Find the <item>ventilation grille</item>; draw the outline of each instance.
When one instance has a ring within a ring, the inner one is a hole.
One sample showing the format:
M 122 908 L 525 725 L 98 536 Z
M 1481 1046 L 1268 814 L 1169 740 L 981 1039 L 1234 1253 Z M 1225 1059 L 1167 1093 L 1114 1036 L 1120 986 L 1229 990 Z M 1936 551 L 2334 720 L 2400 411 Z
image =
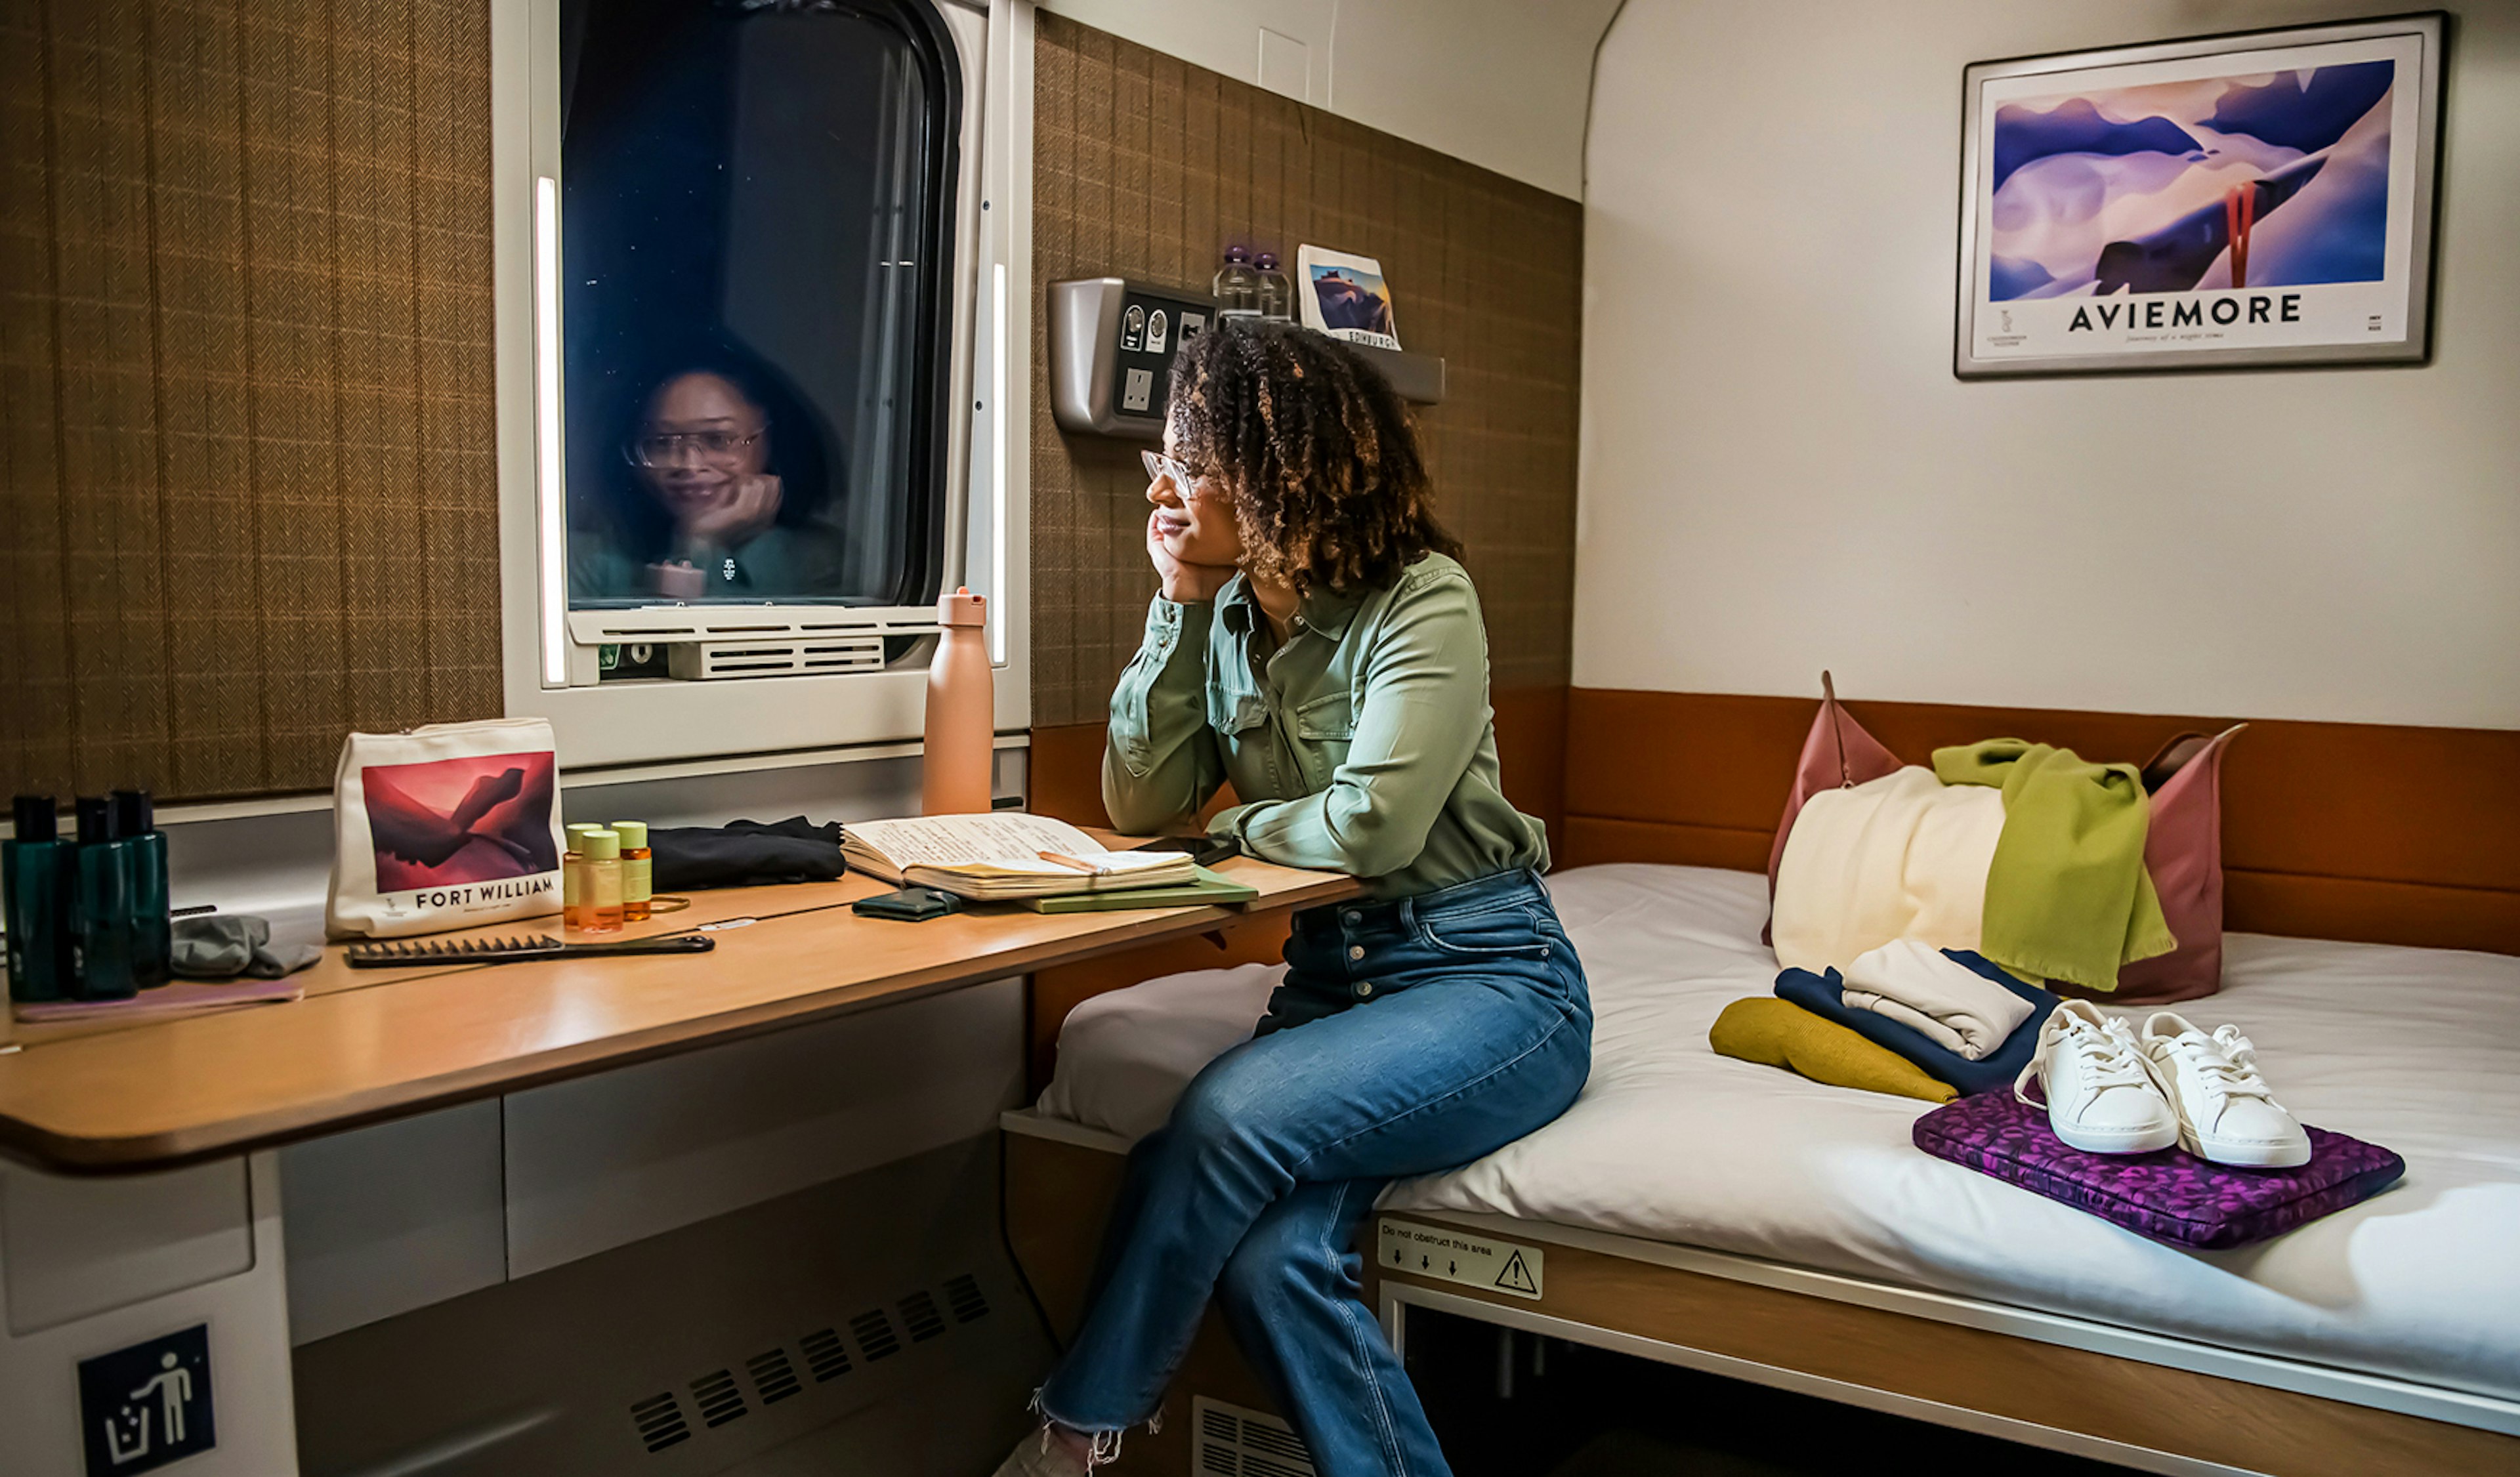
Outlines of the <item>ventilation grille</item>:
M 746 1361 L 746 1367 L 760 1401 L 767 1406 L 800 1393 L 801 1387 L 784 1349 L 774 1349 Z
M 684 680 L 824 672 L 878 671 L 884 666 L 884 643 L 880 635 L 816 636 L 801 640 L 763 642 L 705 641 L 670 646 L 667 650 L 668 672 Z
M 875 1363 L 987 1317 L 991 1308 L 976 1276 L 966 1272 L 945 1279 L 941 1291 L 919 1287 L 902 1295 L 890 1310 L 876 1306 L 849 1319 L 846 1326 L 862 1362 Z M 837 1327 L 824 1326 L 797 1338 L 792 1349 L 801 1355 L 802 1370 L 788 1345 L 775 1347 L 742 1360 L 753 1397 L 764 1409 L 807 1392 L 803 1374 L 809 1372 L 819 1386 L 855 1369 L 847 1340 Z M 628 1407 L 640 1443 L 652 1454 L 661 1453 L 698 1435 L 673 1391 L 638 1400 Z M 693 1379 L 689 1389 L 701 1426 L 715 1429 L 751 1413 L 744 1390 L 730 1366 Z M 1234 1477 L 1309 1477 L 1310 1466 L 1253 1466 L 1220 1469 Z M 907 1330 L 909 1345 L 894 1322 L 895 1311 Z
M 694 1380 L 691 1391 L 705 1426 L 713 1428 L 746 1415 L 749 1410 L 729 1370 L 721 1369 Z
M 884 1313 L 878 1309 L 860 1314 L 850 1320 L 850 1326 L 864 1358 L 871 1363 L 884 1359 L 900 1351 L 901 1346 Z
M 635 1403 L 629 1408 L 642 1443 L 650 1453 L 657 1453 L 689 1439 L 691 1432 L 674 1394 L 667 1392 Z
M 1202 1477 L 1319 1477 L 1307 1448 L 1286 1423 L 1267 1414 L 1200 1397 L 1193 1397 L 1194 1472 Z
M 828 1327 L 804 1336 L 799 1342 L 808 1365 L 817 1383 L 826 1382 L 849 1371 L 852 1367 L 843 1343 L 836 1331 Z
M 922 1342 L 946 1332 L 947 1325 L 932 1296 L 923 1289 L 903 1299 L 898 1306 L 913 1342 Z
M 975 1321 L 988 1314 L 989 1306 L 975 1278 L 968 1275 L 962 1275 L 949 1279 L 944 1286 L 949 1307 L 957 1322 L 966 1324 Z

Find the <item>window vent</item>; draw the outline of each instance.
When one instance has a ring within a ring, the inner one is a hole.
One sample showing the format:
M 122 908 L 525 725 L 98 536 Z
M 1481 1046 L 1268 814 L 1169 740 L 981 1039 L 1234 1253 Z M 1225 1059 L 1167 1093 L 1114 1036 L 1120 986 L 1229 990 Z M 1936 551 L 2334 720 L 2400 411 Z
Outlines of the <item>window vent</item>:
M 944 1333 L 947 1325 L 932 1296 L 923 1289 L 906 1296 L 898 1306 L 913 1342 L 922 1342 Z
M 986 1316 L 989 1311 L 989 1306 L 974 1276 L 966 1273 L 951 1278 L 944 1284 L 948 1305 L 956 1320 L 961 1323 L 970 1323 Z
M 748 1414 L 748 1409 L 730 1371 L 721 1369 L 693 1381 L 692 1392 L 704 1424 L 713 1428 Z
M 1219 1477 L 1319 1477 L 1307 1448 L 1286 1423 L 1270 1415 L 1200 1397 L 1193 1398 L 1194 1472 Z
M 851 1319 L 851 1329 L 858 1342 L 862 1354 L 870 1363 L 886 1358 L 900 1351 L 901 1345 L 882 1310 L 873 1310 Z
M 809 1368 L 818 1382 L 825 1382 L 850 1371 L 852 1366 L 842 1341 L 836 1331 L 827 1327 L 804 1336 L 799 1342 Z
M 640 1438 L 649 1453 L 657 1453 L 689 1439 L 691 1433 L 676 1397 L 670 1391 L 635 1403 L 629 1408 Z
M 746 1366 L 757 1395 L 765 1406 L 776 1403 L 800 1392 L 801 1386 L 784 1349 L 774 1349 L 747 1360 Z

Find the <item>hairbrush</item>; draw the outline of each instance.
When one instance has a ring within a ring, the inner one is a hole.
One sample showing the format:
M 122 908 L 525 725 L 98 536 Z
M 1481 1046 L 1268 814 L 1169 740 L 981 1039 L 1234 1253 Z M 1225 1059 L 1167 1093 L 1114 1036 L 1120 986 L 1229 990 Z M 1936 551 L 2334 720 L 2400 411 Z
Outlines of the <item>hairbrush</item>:
M 685 934 L 605 943 L 569 943 L 550 935 L 535 934 L 446 940 L 354 944 L 345 949 L 346 962 L 357 968 L 404 967 L 439 963 L 486 964 L 545 960 L 641 955 L 699 954 L 713 951 L 716 941 L 703 935 Z

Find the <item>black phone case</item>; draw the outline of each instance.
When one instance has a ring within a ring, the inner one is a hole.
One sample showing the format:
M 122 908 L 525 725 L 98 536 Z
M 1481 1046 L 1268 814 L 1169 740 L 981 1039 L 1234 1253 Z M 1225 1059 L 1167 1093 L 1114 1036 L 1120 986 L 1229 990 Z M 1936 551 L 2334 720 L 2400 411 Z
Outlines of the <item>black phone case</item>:
M 910 921 L 922 921 L 961 911 L 963 901 L 952 894 L 924 887 L 907 887 L 894 892 L 881 894 L 860 900 L 852 905 L 855 915 Z

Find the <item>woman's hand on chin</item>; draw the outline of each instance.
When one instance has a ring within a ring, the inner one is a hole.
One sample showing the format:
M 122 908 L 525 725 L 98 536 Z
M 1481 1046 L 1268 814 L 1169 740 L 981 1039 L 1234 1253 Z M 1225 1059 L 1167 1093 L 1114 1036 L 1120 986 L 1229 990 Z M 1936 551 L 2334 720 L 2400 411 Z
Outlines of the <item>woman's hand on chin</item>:
M 773 524 L 782 503 L 782 483 L 777 475 L 758 474 L 742 478 L 727 495 L 688 514 L 677 532 L 677 544 L 682 550 L 710 552 L 736 549 Z
M 1159 508 L 1148 516 L 1147 542 L 1149 558 L 1161 580 L 1163 599 L 1178 604 L 1208 603 L 1238 571 L 1234 566 L 1188 563 L 1175 557 L 1166 546 L 1161 525 L 1163 511 Z

